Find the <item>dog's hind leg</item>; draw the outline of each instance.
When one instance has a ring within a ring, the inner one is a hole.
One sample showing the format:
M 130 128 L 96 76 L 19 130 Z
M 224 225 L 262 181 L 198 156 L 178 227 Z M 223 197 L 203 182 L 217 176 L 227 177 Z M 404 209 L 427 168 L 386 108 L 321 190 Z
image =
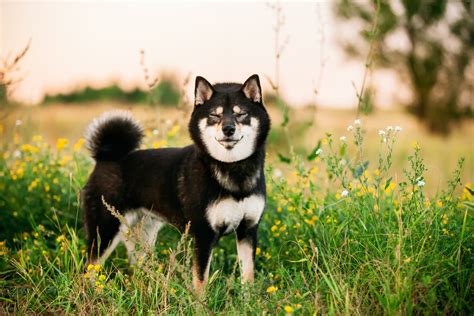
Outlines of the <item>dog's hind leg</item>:
M 118 237 L 120 223 L 118 219 L 111 214 L 102 204 L 97 196 L 89 195 L 85 194 L 83 197 L 83 209 L 85 228 L 87 240 L 87 249 L 89 257 L 88 263 L 103 263 L 115 248 L 120 240 Z
M 153 251 L 157 235 L 160 229 L 163 227 L 164 223 L 152 215 L 150 215 L 145 212 L 137 211 L 133 211 L 124 215 L 127 225 L 122 224 L 120 227 L 120 231 L 121 239 L 127 249 L 130 264 L 135 264 L 145 258 L 147 254 Z

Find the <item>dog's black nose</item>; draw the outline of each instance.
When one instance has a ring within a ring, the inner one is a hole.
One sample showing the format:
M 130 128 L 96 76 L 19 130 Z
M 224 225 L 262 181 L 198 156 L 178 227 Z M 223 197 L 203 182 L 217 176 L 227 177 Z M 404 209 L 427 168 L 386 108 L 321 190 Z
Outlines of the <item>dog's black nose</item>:
M 222 128 L 224 135 L 228 137 L 233 135 L 235 131 L 235 126 L 233 125 L 227 124 L 229 125 L 224 125 Z

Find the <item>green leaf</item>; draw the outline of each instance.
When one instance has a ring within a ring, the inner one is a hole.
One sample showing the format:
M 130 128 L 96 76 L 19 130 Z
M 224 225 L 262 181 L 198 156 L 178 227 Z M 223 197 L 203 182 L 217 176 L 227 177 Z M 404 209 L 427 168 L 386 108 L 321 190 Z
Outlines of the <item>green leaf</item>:
M 465 189 L 472 195 L 470 196 L 474 196 L 474 190 L 473 190 L 466 186 Z
M 384 189 L 385 191 L 389 186 L 391 182 L 392 178 L 393 177 L 390 177 L 386 182 Z
M 321 148 L 321 144 L 322 144 L 321 140 L 319 140 L 316 146 L 307 157 L 307 160 L 311 161 L 315 159 L 318 155 L 319 156 L 318 150 Z
M 301 258 L 303 259 L 295 260 L 289 260 L 289 262 L 294 263 L 298 263 L 305 262 L 309 259 L 305 258 Z
M 277 153 L 278 157 L 281 162 L 289 164 L 291 161 L 291 159 L 289 157 L 285 156 L 280 153 Z
M 345 155 L 347 146 L 344 144 L 340 147 L 339 152 L 340 156 L 344 156 Z

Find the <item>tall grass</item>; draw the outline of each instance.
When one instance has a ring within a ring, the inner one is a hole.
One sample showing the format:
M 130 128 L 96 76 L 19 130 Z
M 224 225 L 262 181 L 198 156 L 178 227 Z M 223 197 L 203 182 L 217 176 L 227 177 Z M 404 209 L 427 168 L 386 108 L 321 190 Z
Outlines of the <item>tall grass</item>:
M 415 144 L 411 150 L 405 172 L 399 175 L 392 171 L 392 163 L 401 131 L 391 126 L 379 132 L 379 155 L 370 157 L 365 150 L 366 133 L 363 122 L 351 123 L 349 136 L 340 138 L 329 134 L 321 140 L 320 145 L 309 157 L 294 156 L 291 163 L 292 175 L 282 176 L 278 162 L 267 165 L 268 202 L 261 222 L 257 257 L 256 279 L 253 285 L 241 284 L 233 235 L 223 238 L 214 252 L 206 297 L 200 298 L 193 295 L 190 267 L 192 239 L 170 227 L 159 233 L 157 246 L 151 250 L 148 257 L 134 266 L 129 266 L 124 247 L 119 248 L 103 266 L 86 266 L 85 245 L 77 196 L 93 164 L 82 148 L 82 141 L 71 142 L 61 138 L 54 147 L 46 145 L 38 135 L 32 139 L 22 139 L 19 131 L 11 133 L 0 158 L 1 254 L 0 309 L 2 313 L 46 313 L 109 314 L 113 313 L 228 314 L 423 314 L 472 314 L 473 234 L 472 212 L 474 207 L 472 187 L 461 182 L 462 159 L 454 167 L 451 179 L 437 195 L 431 196 L 425 192 L 426 170 L 421 145 Z M 176 143 L 183 128 L 176 125 L 158 127 L 158 132 L 147 130 L 146 147 L 160 147 Z

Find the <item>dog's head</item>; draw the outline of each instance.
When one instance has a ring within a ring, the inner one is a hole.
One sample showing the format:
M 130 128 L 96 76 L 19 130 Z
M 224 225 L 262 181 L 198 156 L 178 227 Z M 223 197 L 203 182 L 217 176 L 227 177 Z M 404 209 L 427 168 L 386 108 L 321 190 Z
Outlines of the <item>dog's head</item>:
M 193 141 L 213 158 L 219 161 L 229 163 L 246 159 L 254 153 L 259 146 L 264 146 L 270 127 L 270 119 L 264 107 L 260 83 L 258 75 L 251 75 L 244 84 L 228 83 L 223 83 L 212 85 L 202 77 L 197 76 L 195 86 L 195 105 L 189 125 L 189 130 Z

